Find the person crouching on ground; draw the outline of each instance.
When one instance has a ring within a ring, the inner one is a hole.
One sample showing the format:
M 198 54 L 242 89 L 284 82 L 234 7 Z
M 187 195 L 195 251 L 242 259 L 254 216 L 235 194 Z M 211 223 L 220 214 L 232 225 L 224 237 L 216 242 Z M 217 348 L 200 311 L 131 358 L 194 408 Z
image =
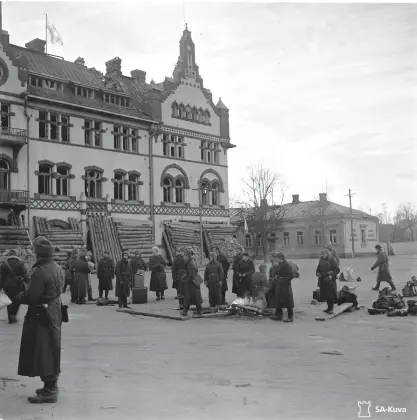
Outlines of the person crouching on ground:
M 1 265 L 0 270 L 0 289 L 2 289 L 12 302 L 7 308 L 8 318 L 9 323 L 12 324 L 17 322 L 17 316 L 20 306 L 20 304 L 15 301 L 15 296 L 22 292 L 26 289 L 29 280 L 27 268 L 24 262 L 17 256 L 17 252 L 14 250 L 10 250 L 7 254 L 6 258 Z
M 288 316 L 283 322 L 293 322 L 293 314 L 294 302 L 291 281 L 293 278 L 293 271 L 291 266 L 286 259 L 284 254 L 281 252 L 272 251 L 270 255 L 273 265 L 270 273 L 275 284 L 275 296 L 276 312 L 271 318 L 275 320 L 283 320 L 283 309 L 287 309 Z
M 237 286 L 237 294 L 236 292 L 238 298 L 244 298 L 251 289 L 252 283 L 252 276 L 255 272 L 255 266 L 253 260 L 249 258 L 247 251 L 242 254 L 242 260 L 239 265 L 238 270 L 239 278 L 239 282 Z
M 19 360 L 18 375 L 30 377 L 40 377 L 45 386 L 36 390 L 36 396 L 27 398 L 30 403 L 56 403 L 58 398 L 58 388 L 57 383 L 60 372 L 61 358 L 61 328 L 62 324 L 61 293 L 64 282 L 64 272 L 53 260 L 54 247 L 50 241 L 44 237 L 38 237 L 32 242 L 36 260 L 27 290 L 16 297 L 18 302 L 29 306 L 23 325 Z
M 129 308 L 127 304 L 127 299 L 130 295 L 130 290 L 132 286 L 133 278 L 132 268 L 129 260 L 129 256 L 127 252 L 123 252 L 121 260 L 117 264 L 115 269 L 116 283 L 115 294 L 118 299 L 118 304 L 119 308 Z
M 223 267 L 221 263 L 217 259 L 217 252 L 210 252 L 209 257 L 209 261 L 206 267 L 204 277 L 204 282 L 209 291 L 209 303 L 211 308 L 218 308 L 222 304 L 221 293 L 223 280 L 224 276 Z
M 268 279 L 266 274 L 267 268 L 267 264 L 261 264 L 259 267 L 259 271 L 255 273 L 252 277 L 252 286 L 250 294 L 255 304 L 258 302 L 261 302 L 263 308 L 267 306 L 265 294 L 268 288 Z
M 394 292 L 396 288 L 392 280 L 391 274 L 390 274 L 388 257 L 379 244 L 375 246 L 377 256 L 377 260 L 375 264 L 371 268 L 372 271 L 378 267 L 378 271 L 377 280 L 376 286 L 371 289 L 378 291 L 380 286 L 380 283 L 384 281 L 388 283 Z
M 228 290 L 227 278 L 228 276 L 228 271 L 230 267 L 230 263 L 226 255 L 221 252 L 219 247 L 215 246 L 214 248 L 213 246 L 213 250 L 217 255 L 217 259 L 221 264 L 223 268 L 223 272 L 224 274 L 222 282 L 221 294 L 222 298 L 222 305 L 226 305 L 226 293 Z
M 336 278 L 340 270 L 333 258 L 332 259 L 327 249 L 323 249 L 316 271 L 316 275 L 318 278 L 318 286 L 320 289 L 320 299 L 327 302 L 327 308 L 323 311 L 329 314 L 332 314 L 335 301 L 337 301 L 337 289 Z
M 165 300 L 164 293 L 168 288 L 167 284 L 166 275 L 165 269 L 166 263 L 160 252 L 159 248 L 155 245 L 152 249 L 152 255 L 149 260 L 149 268 L 151 271 L 150 287 L 150 291 L 156 292 L 156 301 Z
M 103 291 L 105 295 L 105 299 L 108 299 L 109 290 L 113 290 L 113 279 L 115 275 L 115 268 L 113 260 L 110 256 L 109 252 L 105 251 L 101 259 L 98 264 L 97 271 L 98 284 L 99 296 L 101 299 L 103 296 Z
M 183 255 L 184 253 L 182 249 L 177 249 L 177 253 L 172 265 L 172 279 L 173 281 L 172 286 L 176 289 L 177 293 L 176 299 L 180 300 L 179 301 L 179 308 L 182 310 L 184 306 L 184 297 L 182 287 L 182 279 L 186 272 L 184 256 Z
M 186 264 L 186 273 L 183 277 L 184 306 L 184 308 L 180 315 L 187 316 L 191 305 L 196 305 L 197 311 L 197 317 L 200 317 L 202 314 L 202 304 L 203 302 L 201 294 L 200 286 L 203 281 L 198 273 L 198 266 L 194 258 L 194 253 L 192 249 L 187 249 L 184 253 L 184 257 Z
M 88 277 L 90 273 L 90 268 L 87 261 L 85 254 L 81 254 L 78 258 L 76 262 L 72 266 L 73 277 L 73 281 L 72 292 L 73 292 L 72 299 L 73 303 L 79 304 L 85 304 L 88 285 Z

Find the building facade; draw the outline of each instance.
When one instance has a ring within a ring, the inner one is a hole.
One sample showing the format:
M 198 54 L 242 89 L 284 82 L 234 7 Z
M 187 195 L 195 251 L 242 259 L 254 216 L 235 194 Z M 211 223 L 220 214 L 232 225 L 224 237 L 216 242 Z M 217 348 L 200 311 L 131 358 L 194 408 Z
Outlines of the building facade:
M 207 222 L 227 223 L 229 219 L 228 200 L 228 149 L 232 147 L 229 134 L 229 112 L 220 99 L 215 106 L 209 90 L 204 87 L 195 60 L 195 47 L 189 30 L 185 29 L 180 41 L 180 55 L 172 76 L 161 83 L 146 83 L 146 72 L 134 69 L 129 77 L 122 74 L 121 59 L 117 57 L 108 61 L 104 74 L 93 68 L 88 68 L 82 57 L 72 63 L 45 53 L 45 41 L 36 39 L 21 47 L 12 44 L 6 31 L 1 30 L 0 57 L 0 93 L 1 115 L 0 148 L 0 224 L 7 224 L 13 209 L 18 213 L 20 223 L 28 227 L 34 236 L 34 217 L 66 221 L 70 218 L 79 220 L 86 235 L 86 215 L 96 212 L 111 215 L 114 219 L 152 223 L 155 244 L 162 245 L 163 222 L 167 220 L 199 220 L 200 216 Z
M 322 193 L 318 201 L 311 201 L 301 202 L 298 195 L 294 195 L 291 203 L 284 204 L 281 210 L 282 217 L 277 228 L 271 230 L 268 241 L 270 250 L 275 249 L 282 251 L 290 258 L 318 258 L 326 243 L 331 243 L 333 247 L 341 257 L 352 257 L 352 219 L 355 256 L 363 256 L 375 254 L 375 246 L 379 239 L 379 219 L 356 209 L 351 212 L 349 208 L 327 200 L 327 194 Z M 241 209 L 232 209 L 231 214 L 231 222 L 239 226 L 237 238 L 243 247 L 254 257 L 263 258 L 262 240 L 251 232 L 250 221 L 246 223 L 249 232 L 245 232 L 244 213 Z

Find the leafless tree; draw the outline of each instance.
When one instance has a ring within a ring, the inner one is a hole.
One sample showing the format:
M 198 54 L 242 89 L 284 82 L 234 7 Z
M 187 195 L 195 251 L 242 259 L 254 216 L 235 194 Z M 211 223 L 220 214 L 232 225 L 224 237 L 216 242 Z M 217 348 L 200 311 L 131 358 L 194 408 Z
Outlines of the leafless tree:
M 410 233 L 411 241 L 414 241 L 415 236 L 415 232 L 417 225 L 417 211 L 413 205 L 409 202 L 406 204 L 402 204 L 398 207 L 395 219 L 397 223 L 401 222 L 405 224 L 406 228 Z
M 278 239 L 277 235 L 277 231 L 282 222 L 285 212 L 283 204 L 286 190 L 282 176 L 261 164 L 257 164 L 249 169 L 249 174 L 247 178 L 243 180 L 245 187 L 244 193 L 245 199 L 241 204 L 241 208 L 245 209 L 248 232 L 251 235 L 255 245 L 256 254 L 258 250 L 258 238 L 260 239 L 263 251 L 264 261 L 268 261 L 269 246 L 271 241 L 273 243 Z

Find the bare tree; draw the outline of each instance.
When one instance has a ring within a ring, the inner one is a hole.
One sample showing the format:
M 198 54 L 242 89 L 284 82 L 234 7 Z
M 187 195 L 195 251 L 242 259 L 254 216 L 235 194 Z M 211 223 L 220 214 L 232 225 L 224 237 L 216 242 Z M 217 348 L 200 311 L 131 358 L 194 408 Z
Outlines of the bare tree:
M 243 179 L 245 186 L 245 201 L 241 202 L 241 207 L 245 209 L 248 233 L 250 233 L 255 244 L 255 251 L 258 252 L 258 237 L 261 241 L 261 245 L 263 250 L 264 261 L 268 261 L 269 245 L 270 242 L 274 243 L 277 238 L 276 234 L 284 216 L 285 211 L 283 205 L 285 194 L 285 185 L 281 176 L 261 164 L 259 164 L 250 168 L 247 179 Z M 278 201 L 279 204 L 274 204 Z
M 402 204 L 398 207 L 395 219 L 396 219 L 397 223 L 401 222 L 405 224 L 406 228 L 410 233 L 411 241 L 414 241 L 415 235 L 415 230 L 417 226 L 417 211 L 413 205 L 409 202 L 406 204 Z

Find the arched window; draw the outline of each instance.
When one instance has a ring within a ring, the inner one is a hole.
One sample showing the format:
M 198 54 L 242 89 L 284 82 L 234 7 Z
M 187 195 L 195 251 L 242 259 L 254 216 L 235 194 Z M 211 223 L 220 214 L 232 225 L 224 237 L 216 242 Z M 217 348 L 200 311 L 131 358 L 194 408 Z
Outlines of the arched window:
M 179 107 L 177 103 L 175 101 L 172 105 L 172 114 L 173 116 L 178 118 L 180 116 L 179 111 Z
M 4 189 L 8 190 L 10 187 L 10 168 L 8 162 L 4 159 L 0 159 L 0 189 Z
M 204 120 L 205 124 L 210 124 L 210 114 L 208 110 L 206 110 L 204 114 Z
M 186 117 L 186 113 L 185 106 L 182 104 L 180 104 L 179 109 L 179 114 L 180 118 L 185 119 Z
M 176 203 L 183 203 L 184 201 L 184 183 L 181 179 L 177 179 L 175 182 L 175 198 Z
M 250 234 L 246 234 L 245 241 L 245 246 L 248 248 L 252 248 L 252 236 Z
M 171 203 L 172 201 L 172 181 L 169 177 L 165 177 L 163 181 L 163 201 L 166 203 Z
M 210 203 L 214 206 L 218 206 L 219 204 L 219 185 L 217 181 L 214 181 L 212 184 L 212 203 Z
M 85 172 L 85 194 L 87 198 L 102 198 L 102 174 L 99 172 L 94 170 L 90 170 Z
M 187 106 L 186 109 L 186 118 L 187 120 L 191 120 L 193 119 L 193 115 L 192 110 L 190 106 Z
M 208 197 L 209 187 L 206 181 L 201 184 L 201 201 L 203 205 L 207 205 L 208 203 Z
M 135 174 L 129 174 L 128 187 L 128 200 L 131 201 L 139 201 L 139 185 L 140 181 L 139 180 L 139 176 Z
M 52 194 L 52 167 L 48 165 L 44 164 L 40 164 L 42 165 L 39 165 L 38 178 L 38 192 L 39 194 L 50 195 Z
M 115 173 L 115 176 L 113 181 L 114 185 L 114 199 L 117 200 L 123 200 L 124 198 L 124 175 L 121 173 Z
M 194 121 L 198 121 L 198 111 L 196 107 L 194 106 L 192 109 L 192 120 Z
M 69 196 L 69 187 L 70 171 L 68 167 L 62 166 L 57 166 L 56 190 L 56 194 L 59 196 Z
M 202 109 L 200 108 L 198 111 L 198 116 L 197 121 L 201 123 L 205 122 L 204 121 L 204 113 Z

